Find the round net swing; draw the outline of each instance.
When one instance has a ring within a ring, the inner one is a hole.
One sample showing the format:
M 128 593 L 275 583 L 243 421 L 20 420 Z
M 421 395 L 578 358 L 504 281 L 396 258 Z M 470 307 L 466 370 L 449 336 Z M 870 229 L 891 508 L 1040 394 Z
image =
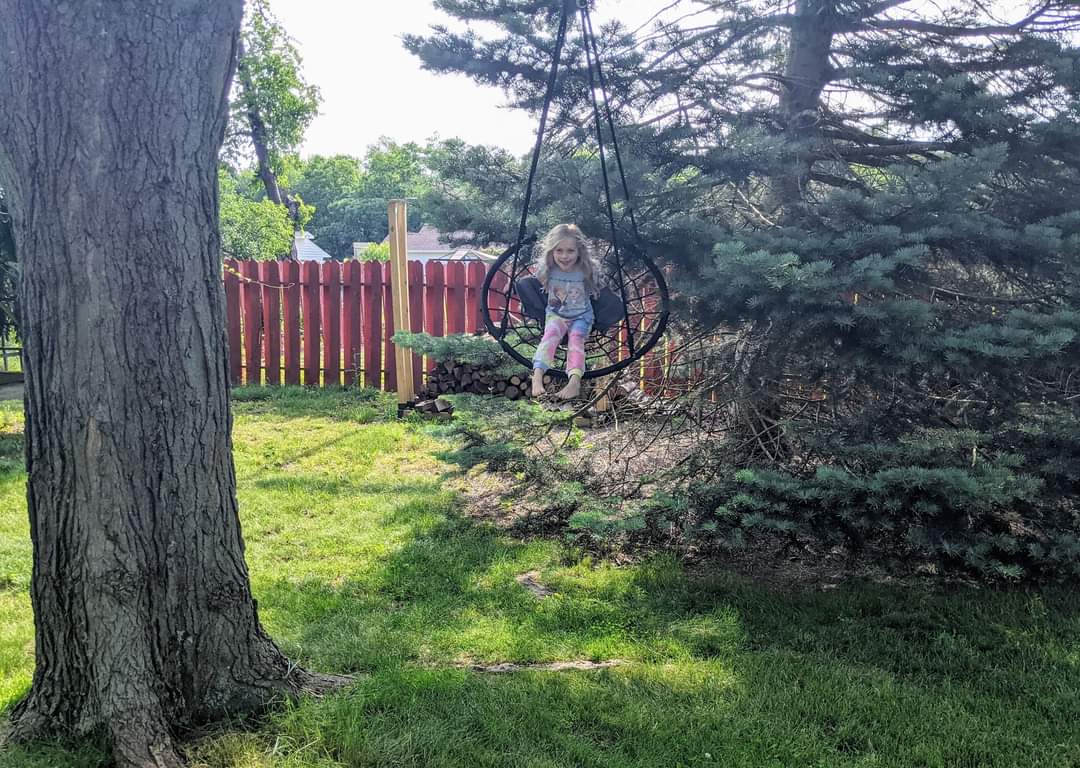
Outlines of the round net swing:
M 600 63 L 587 0 L 566 0 L 563 8 L 530 168 L 517 240 L 488 268 L 481 294 L 481 309 L 487 329 L 509 355 L 528 368 L 542 336 L 547 297 L 539 280 L 533 276 L 533 245 L 537 237 L 526 235 L 531 196 L 570 15 L 575 6 L 579 13 L 582 38 L 586 55 L 595 128 L 609 228 L 606 240 L 598 249 L 605 281 L 593 303 L 595 319 L 586 347 L 586 369 L 582 378 L 605 376 L 635 364 L 660 340 L 668 321 L 669 297 L 665 278 L 641 244 L 607 96 L 607 86 Z M 610 136 L 611 150 L 624 196 L 623 224 L 628 222 L 632 235 L 631 242 L 620 242 L 611 192 L 603 125 L 606 121 Z M 565 369 L 566 339 L 560 345 L 553 369 Z

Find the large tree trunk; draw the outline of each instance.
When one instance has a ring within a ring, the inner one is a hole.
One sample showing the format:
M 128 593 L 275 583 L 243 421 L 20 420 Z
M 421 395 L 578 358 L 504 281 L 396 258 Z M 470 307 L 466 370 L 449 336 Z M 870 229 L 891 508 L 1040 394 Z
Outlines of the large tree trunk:
M 771 182 L 773 193 L 770 207 L 778 218 L 786 222 L 803 217 L 806 189 L 810 174 L 809 150 L 817 149 L 816 142 L 820 129 L 822 93 L 832 73 L 830 58 L 836 23 L 835 0 L 797 0 L 787 48 L 787 58 L 778 106 L 780 120 L 793 162 L 790 171 L 773 178 Z
M 763 206 L 777 223 L 788 226 L 806 226 L 809 219 L 806 199 L 812 168 L 812 156 L 819 148 L 822 93 L 832 75 L 830 60 L 837 21 L 835 0 L 797 0 L 787 44 L 786 61 L 778 105 L 778 116 L 790 165 L 769 179 L 769 193 Z M 765 460 L 773 463 L 782 460 L 790 449 L 783 429 L 783 409 L 777 385 L 794 352 L 793 341 L 799 338 L 797 327 L 799 319 L 790 317 L 771 320 L 767 325 L 749 323 L 737 353 L 732 377 L 736 387 L 732 432 L 740 434 L 748 461 Z
M 21 294 L 26 372 L 26 447 L 29 515 L 34 547 L 32 593 L 36 632 L 36 666 L 31 692 L 15 711 L 13 737 L 105 732 L 122 767 L 178 765 L 170 738 L 174 728 L 261 706 L 277 694 L 320 687 L 329 682 L 292 667 L 259 625 L 243 555 L 232 461 L 218 227 L 216 172 L 241 13 L 241 0 L 0 0 L 0 99 L 6 114 L 0 126 L 0 183 L 10 194 L 22 274 Z

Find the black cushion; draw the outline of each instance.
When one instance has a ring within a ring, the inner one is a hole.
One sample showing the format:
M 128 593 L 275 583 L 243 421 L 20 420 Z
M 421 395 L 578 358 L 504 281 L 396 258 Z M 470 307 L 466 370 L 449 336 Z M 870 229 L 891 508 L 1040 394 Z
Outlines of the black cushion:
M 622 322 L 625 316 L 625 308 L 619 296 L 609 288 L 603 288 L 596 297 L 592 298 L 594 317 L 593 328 L 602 332 Z M 515 289 L 525 315 L 543 324 L 547 305 L 547 294 L 538 278 L 529 276 L 516 281 Z

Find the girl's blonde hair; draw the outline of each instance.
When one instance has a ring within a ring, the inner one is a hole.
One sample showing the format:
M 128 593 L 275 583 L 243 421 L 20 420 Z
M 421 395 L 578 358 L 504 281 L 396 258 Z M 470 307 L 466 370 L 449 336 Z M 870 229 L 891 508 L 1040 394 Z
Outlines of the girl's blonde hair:
M 537 246 L 535 275 L 546 288 L 550 270 L 555 267 L 553 253 L 558 244 L 565 240 L 572 240 L 576 243 L 578 255 L 578 264 L 583 274 L 586 288 L 589 293 L 595 295 L 599 289 L 602 278 L 602 268 L 589 245 L 586 237 L 576 224 L 559 224 L 551 229 Z

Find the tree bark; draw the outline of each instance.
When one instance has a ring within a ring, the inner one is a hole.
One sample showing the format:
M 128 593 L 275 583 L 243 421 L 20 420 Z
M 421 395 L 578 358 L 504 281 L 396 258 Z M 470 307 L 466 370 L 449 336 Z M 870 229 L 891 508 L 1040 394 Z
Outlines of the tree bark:
M 791 20 L 786 62 L 778 106 L 778 113 L 790 166 L 769 178 L 769 193 L 763 206 L 773 221 L 786 226 L 807 226 L 809 216 L 806 195 L 821 142 L 821 96 L 832 75 L 830 57 L 838 23 L 835 0 L 797 0 Z M 778 462 L 785 456 L 789 448 L 782 426 L 783 409 L 778 396 L 776 384 L 793 352 L 792 340 L 799 338 L 795 327 L 799 321 L 792 317 L 771 319 L 766 325 L 749 323 L 736 357 L 735 369 L 732 374 L 737 394 L 732 431 L 741 433 L 748 458 Z
M 237 73 L 241 84 L 243 102 L 249 126 L 252 143 L 255 151 L 259 177 L 263 183 L 268 199 L 275 204 L 283 206 L 284 202 L 276 176 L 271 166 L 267 137 L 267 131 L 255 99 L 255 87 L 244 59 L 245 51 L 242 41 L 239 47 L 239 52 Z
M 837 22 L 834 0 L 797 0 L 787 48 L 787 60 L 778 107 L 781 122 L 793 159 L 792 171 L 772 178 L 773 199 L 771 206 L 781 220 L 801 216 L 806 188 L 812 169 L 812 153 L 820 133 L 821 95 L 830 78 L 832 43 Z
M 263 705 L 278 694 L 321 688 L 334 682 L 293 667 L 260 627 L 246 569 L 235 493 L 220 264 L 216 169 L 226 121 L 228 85 L 235 61 L 242 0 L 0 0 L 0 99 L 7 117 L 0 127 L 0 184 L 9 193 L 22 272 L 20 291 L 25 356 L 27 497 L 34 550 L 31 593 L 36 627 L 36 666 L 31 690 L 14 712 L 13 738 L 105 733 L 120 766 L 178 766 L 171 738 L 176 729 Z
M 241 84 L 241 94 L 250 130 L 250 134 L 256 157 L 258 175 L 263 183 L 268 199 L 275 204 L 284 205 L 295 227 L 299 227 L 299 202 L 291 195 L 282 193 L 271 162 L 267 128 L 255 97 L 255 87 L 246 64 L 244 45 L 242 39 L 239 43 L 239 51 L 237 71 Z

